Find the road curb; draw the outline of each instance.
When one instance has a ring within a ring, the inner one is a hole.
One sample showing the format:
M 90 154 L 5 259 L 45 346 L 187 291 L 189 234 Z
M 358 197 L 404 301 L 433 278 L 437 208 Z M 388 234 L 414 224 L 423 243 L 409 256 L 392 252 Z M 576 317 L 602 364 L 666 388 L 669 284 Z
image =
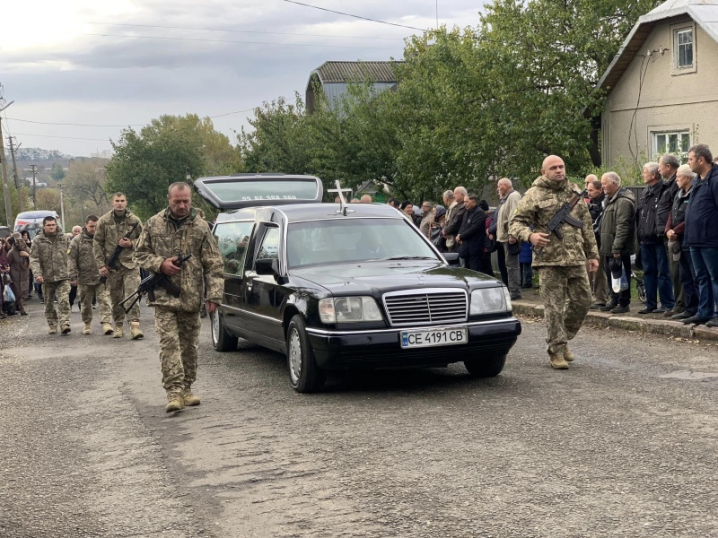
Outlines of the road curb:
M 687 338 L 705 340 L 718 341 L 718 329 L 692 325 L 685 325 L 678 321 L 655 319 L 643 319 L 600 312 L 590 311 L 586 317 L 586 323 L 603 328 L 607 327 L 629 331 L 647 333 L 678 338 Z M 513 312 L 518 315 L 544 318 L 544 305 L 518 301 L 513 301 Z

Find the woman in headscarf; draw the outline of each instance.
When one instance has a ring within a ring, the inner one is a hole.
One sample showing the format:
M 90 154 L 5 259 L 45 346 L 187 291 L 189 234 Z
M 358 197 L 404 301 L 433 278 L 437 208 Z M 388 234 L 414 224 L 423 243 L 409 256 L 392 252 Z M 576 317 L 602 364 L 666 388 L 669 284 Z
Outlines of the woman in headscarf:
M 446 239 L 442 235 L 442 231 L 445 224 L 446 216 L 446 210 L 444 206 L 440 205 L 437 205 L 432 209 L 433 217 L 429 224 L 429 228 L 428 237 L 433 244 L 443 253 L 449 251 L 446 247 Z
M 12 280 L 13 291 L 16 297 L 16 309 L 23 316 L 27 314 L 24 308 L 24 300 L 29 293 L 29 261 L 30 251 L 21 235 L 16 232 L 13 236 L 15 240 L 14 244 L 8 255 L 8 260 L 10 267 L 10 276 Z

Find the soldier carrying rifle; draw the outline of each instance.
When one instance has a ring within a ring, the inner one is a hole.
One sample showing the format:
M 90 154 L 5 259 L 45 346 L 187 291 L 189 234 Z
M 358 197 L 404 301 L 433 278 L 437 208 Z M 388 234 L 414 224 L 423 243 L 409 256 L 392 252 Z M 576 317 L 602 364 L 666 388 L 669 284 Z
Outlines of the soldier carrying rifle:
M 222 299 L 223 287 L 223 262 L 215 239 L 208 225 L 191 206 L 191 190 L 188 184 L 179 182 L 172 184 L 168 191 L 168 208 L 150 218 L 147 222 L 137 245 L 134 257 L 139 266 L 151 272 L 165 274 L 170 285 L 158 285 L 153 291 L 155 296 L 149 305 L 155 307 L 155 326 L 160 339 L 160 357 L 163 385 L 167 394 L 166 412 L 178 411 L 187 406 L 199 405 L 201 399 L 191 391 L 197 372 L 197 353 L 199 334 L 201 326 L 200 313 L 205 287 L 207 291 L 207 312 L 214 313 Z M 179 289 L 179 295 L 172 293 L 172 289 Z
M 133 258 L 133 252 L 142 229 L 142 223 L 127 207 L 127 199 L 123 193 L 118 192 L 112 195 L 113 209 L 99 219 L 94 237 L 93 249 L 100 275 L 106 280 L 106 286 L 109 291 L 112 307 L 112 317 L 115 324 L 113 338 L 122 338 L 125 311 L 119 304 L 125 295 L 136 289 L 140 282 L 140 276 Z M 139 327 L 140 315 L 139 306 L 135 305 L 128 313 L 132 340 L 138 340 L 144 336 Z
M 588 258 L 590 272 L 597 272 L 599 255 L 588 208 L 579 189 L 566 178 L 565 164 L 561 158 L 551 155 L 544 160 L 541 171 L 541 177 L 537 178 L 521 200 L 510 222 L 510 234 L 522 241 L 531 241 L 536 253 L 532 266 L 539 269 L 541 297 L 543 301 L 548 334 L 547 343 L 551 366 L 555 369 L 567 369 L 574 356 L 567 346 L 567 341 L 573 339 L 580 328 L 592 302 L 592 295 L 585 266 Z

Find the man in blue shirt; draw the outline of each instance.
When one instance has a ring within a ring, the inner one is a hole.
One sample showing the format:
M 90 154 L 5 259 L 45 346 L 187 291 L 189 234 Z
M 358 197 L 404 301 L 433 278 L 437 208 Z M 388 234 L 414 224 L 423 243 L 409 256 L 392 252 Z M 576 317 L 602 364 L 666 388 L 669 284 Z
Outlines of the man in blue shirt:
M 712 328 L 718 326 L 715 309 L 715 301 L 718 296 L 718 165 L 713 163 L 713 157 L 708 145 L 698 144 L 689 149 L 688 163 L 691 169 L 698 177 L 694 184 L 685 220 L 685 241 L 689 244 L 691 257 L 694 265 L 696 281 L 699 292 L 699 306 L 697 315 L 682 321 L 687 324 L 696 323 L 705 323 Z

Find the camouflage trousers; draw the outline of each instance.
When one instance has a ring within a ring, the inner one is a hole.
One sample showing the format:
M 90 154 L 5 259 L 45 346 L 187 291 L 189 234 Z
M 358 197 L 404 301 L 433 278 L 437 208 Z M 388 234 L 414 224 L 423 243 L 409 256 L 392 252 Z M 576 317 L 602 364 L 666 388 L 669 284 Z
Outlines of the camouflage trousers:
M 125 316 L 125 311 L 119 304 L 123 299 L 135 291 L 140 286 L 140 278 L 139 269 L 130 269 L 122 268 L 116 271 L 111 271 L 106 283 L 109 292 L 112 308 L 112 317 L 116 325 L 124 322 Z M 129 322 L 139 322 L 140 316 L 139 303 L 136 303 L 130 310 L 127 315 Z
M 69 280 L 64 280 L 56 282 L 46 282 L 41 285 L 45 303 L 45 312 L 46 318 L 50 327 L 56 327 L 59 320 L 60 326 L 70 326 L 70 320 L 71 308 L 69 302 L 69 295 L 71 286 Z M 55 298 L 57 298 L 57 310 L 55 306 Z
M 201 325 L 199 312 L 177 312 L 168 310 L 161 307 L 155 307 L 155 327 L 160 339 L 160 358 L 162 373 L 162 382 L 165 390 L 170 391 L 181 390 L 192 385 L 196 379 L 197 369 L 197 356 L 198 342 Z
M 568 341 L 574 338 L 581 326 L 592 302 L 592 295 L 585 266 L 539 267 L 540 283 L 540 293 L 543 301 L 548 335 L 547 339 L 549 355 L 563 352 Z
M 93 317 L 92 308 L 93 298 L 96 294 L 99 307 L 100 323 L 112 323 L 110 296 L 104 284 L 89 285 L 79 284 L 79 288 L 81 311 L 82 319 L 84 323 L 91 323 Z

